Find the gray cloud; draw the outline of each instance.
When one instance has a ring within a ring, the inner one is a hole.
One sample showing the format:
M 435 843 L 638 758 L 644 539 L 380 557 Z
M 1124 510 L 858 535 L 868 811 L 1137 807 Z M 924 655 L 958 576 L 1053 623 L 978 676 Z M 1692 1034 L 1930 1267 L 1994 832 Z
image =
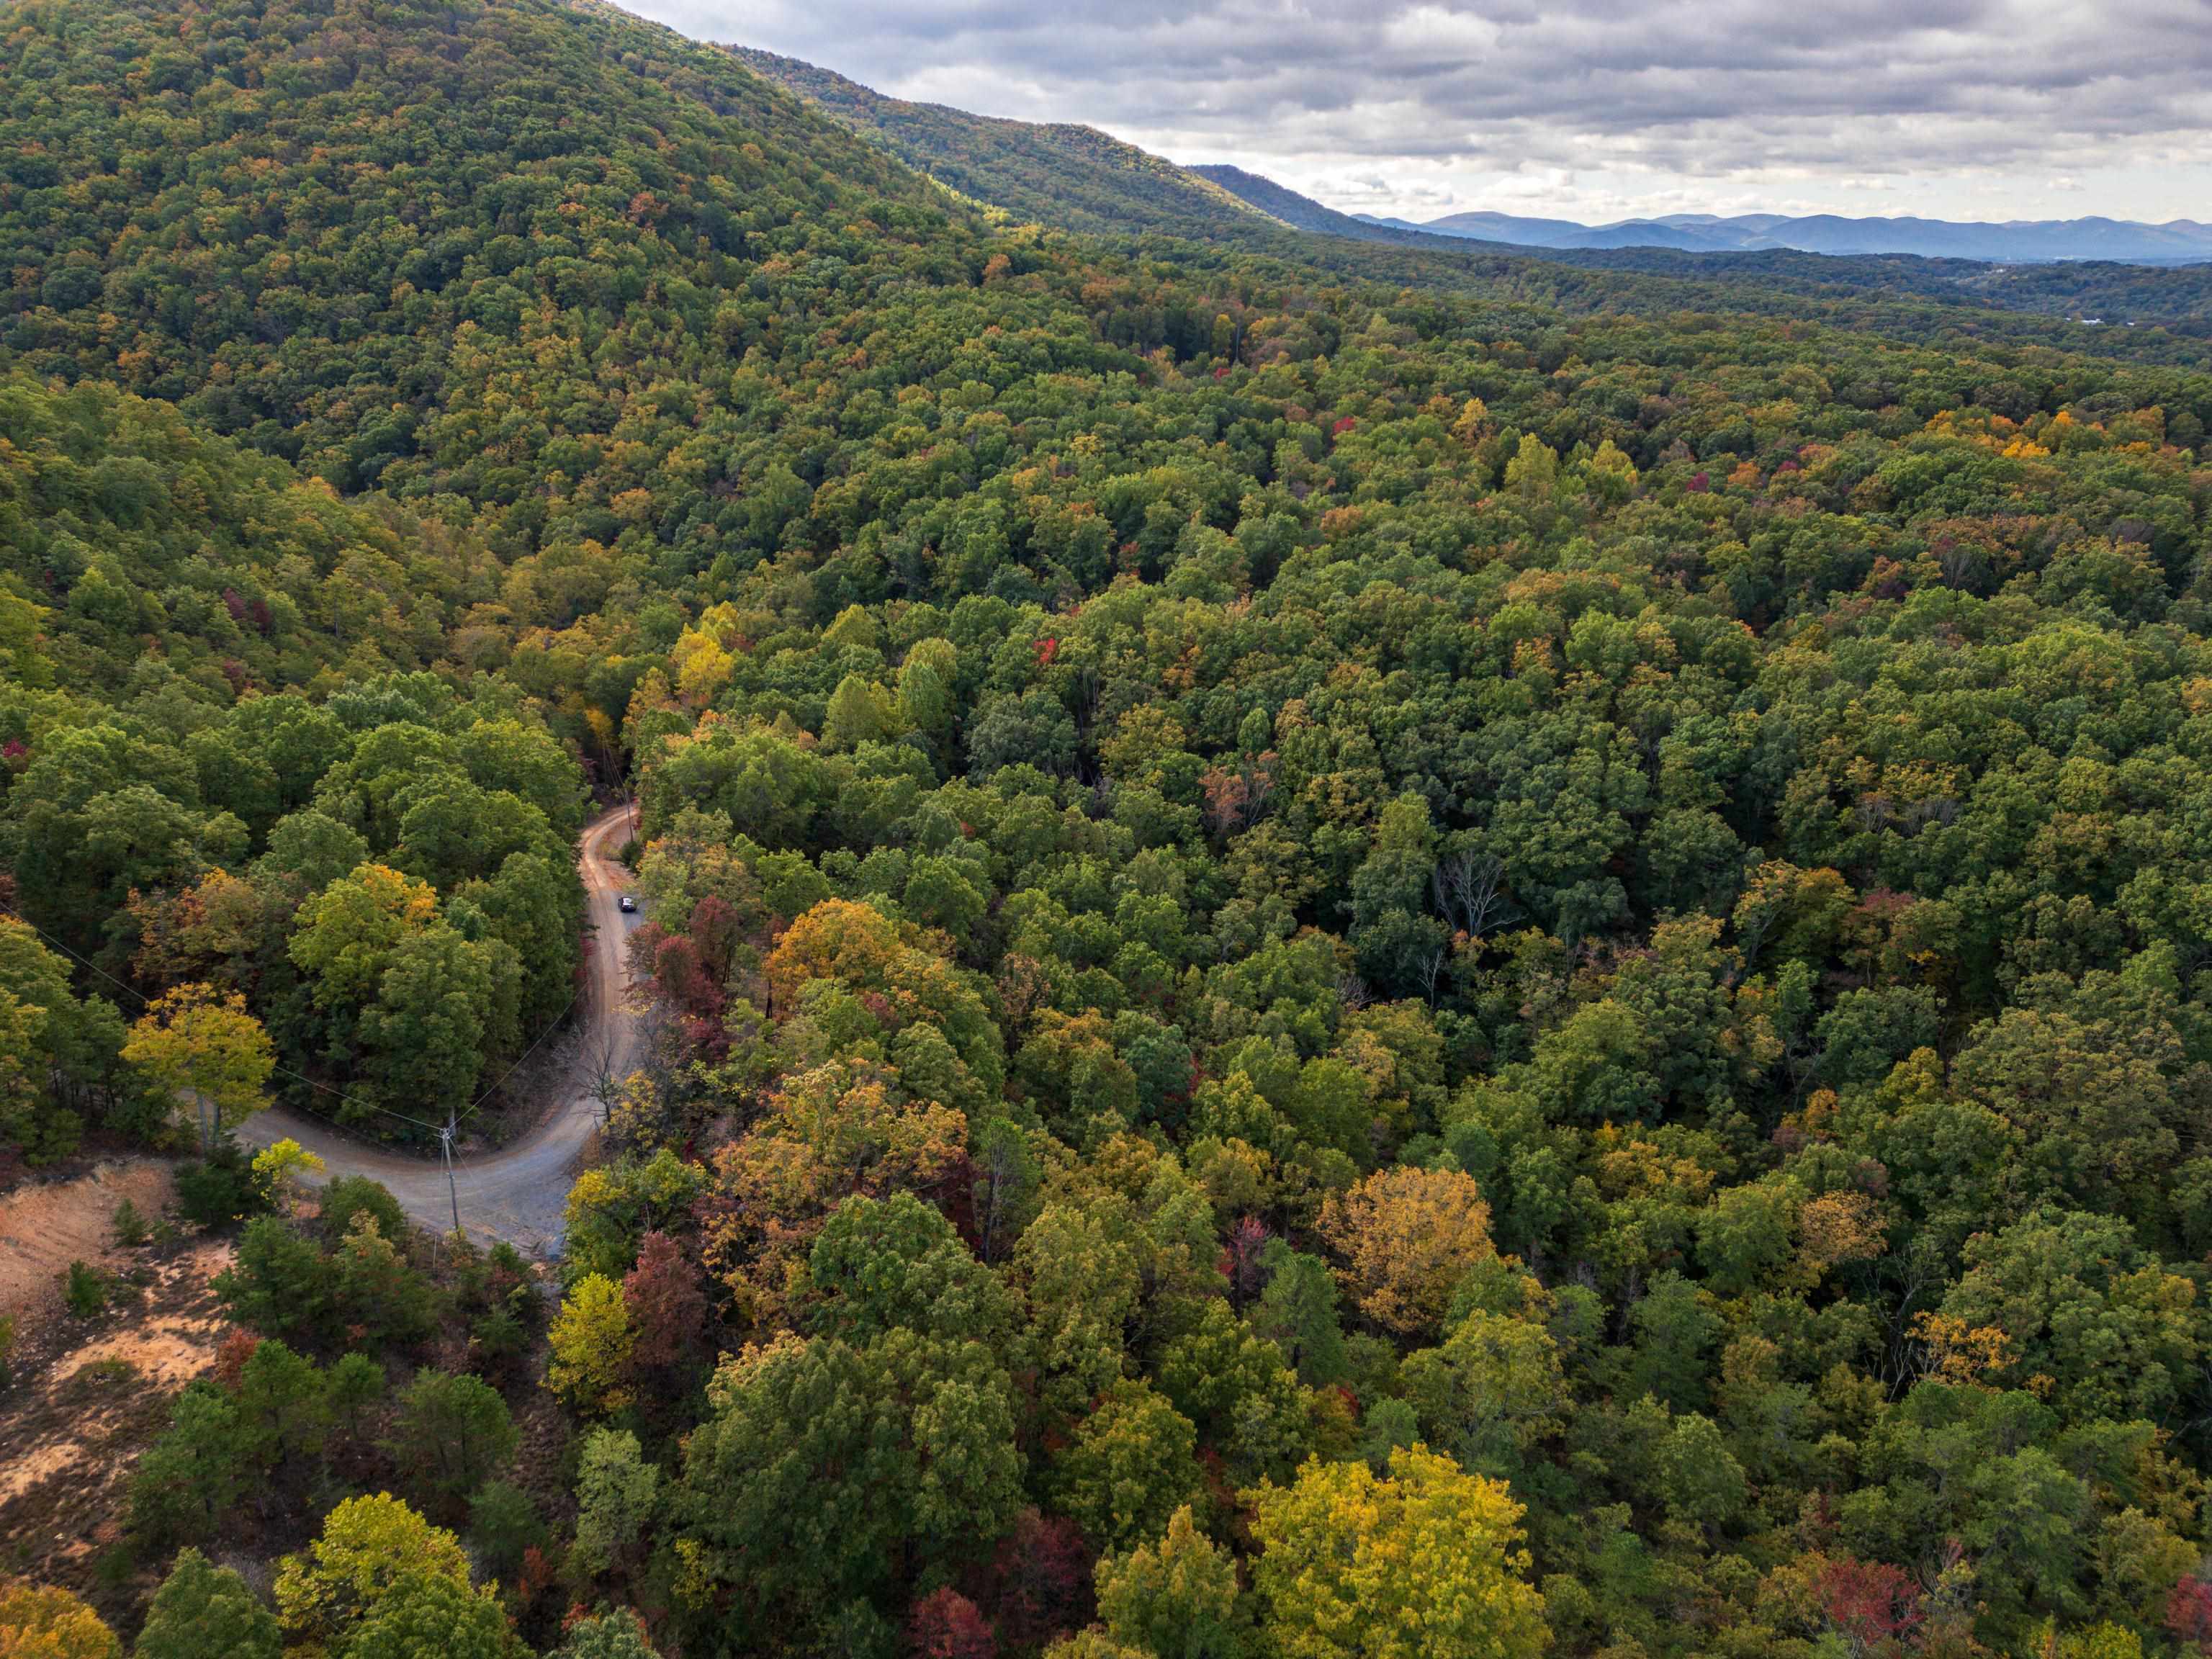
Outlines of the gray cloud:
M 1693 206 L 1940 211 L 1990 218 L 2083 210 L 2083 196 L 2135 217 L 2205 216 L 2212 211 L 2212 0 L 1826 0 L 1816 6 L 1745 0 L 1079 0 L 1048 5 L 993 0 L 643 0 L 642 9 L 692 34 L 789 52 L 894 94 L 1025 118 L 1085 121 L 1185 160 L 1236 160 L 1348 207 L 1419 212 L 1548 199 L 1559 212 Z

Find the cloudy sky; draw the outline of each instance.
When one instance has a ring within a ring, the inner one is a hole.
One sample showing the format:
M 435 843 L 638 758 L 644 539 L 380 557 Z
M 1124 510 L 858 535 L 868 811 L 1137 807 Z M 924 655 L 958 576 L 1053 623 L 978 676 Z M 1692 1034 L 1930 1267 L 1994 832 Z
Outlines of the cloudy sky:
M 700 38 L 761 46 L 805 58 L 889 93 L 1020 119 L 1085 121 L 1183 162 L 1234 161 L 1343 209 L 1424 219 L 1475 208 L 1596 220 L 1675 211 L 1808 211 L 1991 219 L 2082 216 L 2212 219 L 2212 0 L 627 0 L 633 8 Z

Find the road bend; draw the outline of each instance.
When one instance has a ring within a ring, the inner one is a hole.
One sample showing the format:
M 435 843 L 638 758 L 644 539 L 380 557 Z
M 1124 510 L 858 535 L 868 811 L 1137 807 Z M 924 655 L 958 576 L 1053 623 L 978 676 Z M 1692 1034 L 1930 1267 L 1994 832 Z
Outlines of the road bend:
M 411 1220 L 441 1235 L 452 1231 L 456 1200 L 463 1231 L 480 1243 L 504 1240 L 528 1253 L 548 1256 L 559 1249 L 564 1203 L 582 1151 L 599 1121 L 601 1079 L 626 1076 L 634 1065 L 638 1023 L 626 1006 L 628 936 L 643 917 L 621 909 L 620 900 L 631 878 L 615 856 L 633 832 L 635 806 L 624 805 L 592 820 L 580 838 L 579 860 L 593 939 L 580 1029 L 566 1045 L 570 1060 L 554 1077 L 559 1098 L 534 1127 L 506 1146 L 454 1158 L 452 1188 L 442 1161 L 375 1147 L 316 1118 L 278 1106 L 255 1114 L 239 1129 L 240 1140 L 254 1150 L 288 1137 L 324 1160 L 325 1169 L 313 1181 L 366 1175 L 391 1190 Z

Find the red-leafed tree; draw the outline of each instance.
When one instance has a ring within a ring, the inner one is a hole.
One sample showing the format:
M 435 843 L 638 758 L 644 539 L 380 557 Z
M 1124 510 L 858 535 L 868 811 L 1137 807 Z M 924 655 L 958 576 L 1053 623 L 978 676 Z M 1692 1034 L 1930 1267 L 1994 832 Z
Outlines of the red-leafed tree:
M 908 1652 L 916 1659 L 994 1659 L 997 1646 L 992 1626 L 975 1603 L 948 1586 L 939 1589 L 914 1605 L 908 1622 Z
M 2212 1582 L 2196 1575 L 2185 1575 L 2174 1585 L 2168 1596 L 2165 1622 L 2169 1633 L 2179 1642 L 2192 1646 L 2199 1652 L 2212 1654 Z
M 1218 836 L 1225 836 L 1243 825 L 1249 787 L 1241 775 L 1217 765 L 1206 770 L 1200 780 L 1205 802 L 1205 814 L 1209 828 Z
M 696 1019 L 719 1017 L 724 1000 L 721 988 L 702 962 L 698 946 L 689 935 L 667 935 L 660 940 L 653 956 L 653 978 L 662 995 Z
M 674 1238 L 655 1230 L 643 1235 L 636 1263 L 623 1280 L 623 1294 L 635 1334 L 630 1356 L 633 1365 L 662 1369 L 676 1365 L 696 1352 L 707 1319 L 708 1303 L 698 1268 Z
M 238 1389 L 245 1367 L 263 1340 L 259 1334 L 245 1329 L 233 1328 L 225 1336 L 217 1348 L 213 1370 L 214 1378 L 224 1388 L 234 1391 Z
M 996 1548 L 978 1598 L 990 1609 L 1000 1637 L 1010 1649 L 1034 1649 L 1090 1622 L 1093 1611 L 1093 1560 L 1075 1523 L 1062 1516 L 1048 1516 L 1033 1507 L 1024 1510 Z
M 1232 1304 L 1241 1312 L 1266 1289 L 1266 1273 L 1261 1258 L 1273 1234 L 1255 1216 L 1241 1217 L 1230 1228 L 1218 1266 L 1228 1281 Z
M 737 951 L 744 939 L 744 923 L 737 909 L 718 894 L 709 893 L 701 897 L 693 908 L 689 933 L 701 962 L 718 984 L 726 981 Z
M 1826 1563 L 1814 1583 L 1825 1616 L 1859 1653 L 1894 1652 L 1917 1632 L 1923 1620 L 1924 1610 L 1920 1589 L 1905 1571 L 1890 1564 L 1838 1557 Z

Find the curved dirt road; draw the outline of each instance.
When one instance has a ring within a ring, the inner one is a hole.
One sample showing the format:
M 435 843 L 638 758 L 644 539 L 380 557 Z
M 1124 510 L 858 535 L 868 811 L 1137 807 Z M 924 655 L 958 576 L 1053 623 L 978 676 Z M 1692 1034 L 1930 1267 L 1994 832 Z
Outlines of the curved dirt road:
M 463 1230 L 480 1242 L 504 1239 L 524 1251 L 544 1255 L 558 1249 L 564 1204 L 579 1153 L 597 1126 L 600 1108 L 594 1091 L 603 1072 L 618 1079 L 630 1070 L 636 1021 L 625 1009 L 627 934 L 643 917 L 620 910 L 618 898 L 630 878 L 611 856 L 629 836 L 635 809 L 626 805 L 603 815 L 587 826 L 580 839 L 580 865 L 594 939 L 580 1030 L 568 1039 L 575 1054 L 562 1085 L 562 1097 L 540 1123 L 510 1145 L 454 1159 L 454 1183 Z M 321 1121 L 279 1106 L 253 1115 L 239 1130 L 240 1140 L 254 1148 L 289 1137 L 325 1161 L 324 1176 L 369 1176 L 391 1190 L 412 1220 L 440 1234 L 452 1231 L 453 1212 L 445 1170 L 440 1161 L 376 1149 Z

